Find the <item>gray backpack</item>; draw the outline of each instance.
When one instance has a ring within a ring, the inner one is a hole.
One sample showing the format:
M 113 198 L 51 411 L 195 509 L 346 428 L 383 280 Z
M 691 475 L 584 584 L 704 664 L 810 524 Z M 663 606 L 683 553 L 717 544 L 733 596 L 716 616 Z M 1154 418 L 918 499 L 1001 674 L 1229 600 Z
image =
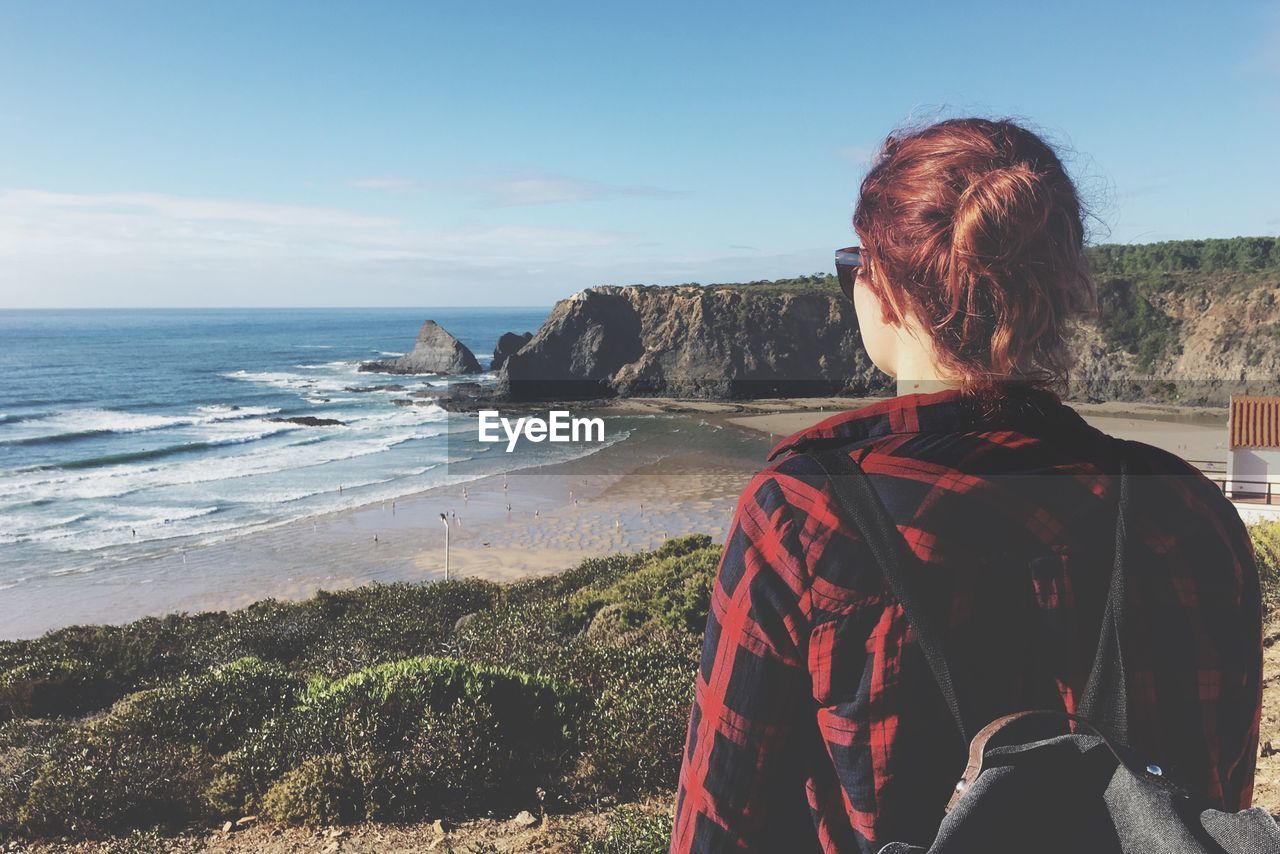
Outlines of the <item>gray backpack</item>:
M 1209 808 L 1164 776 L 1160 768 L 1132 757 L 1127 745 L 1126 680 L 1120 645 L 1125 584 L 1125 509 L 1130 490 L 1127 442 L 1121 441 L 1120 494 L 1115 554 L 1101 636 L 1077 715 L 1058 710 L 1030 710 L 995 719 L 970 739 L 944 649 L 904 566 L 914 559 L 862 469 L 844 451 L 830 450 L 810 454 L 830 479 L 840 507 L 863 536 L 893 594 L 903 608 L 949 710 L 970 750 L 968 765 L 962 772 L 934 841 L 927 849 L 898 841 L 884 846 L 879 854 L 979 854 L 1020 851 L 1055 854 L 1280 854 L 1280 827 L 1262 807 L 1229 814 Z M 1043 723 L 1057 720 L 1059 732 L 1074 720 L 1076 731 L 1044 738 Z M 1025 735 L 1038 727 L 1040 738 Z

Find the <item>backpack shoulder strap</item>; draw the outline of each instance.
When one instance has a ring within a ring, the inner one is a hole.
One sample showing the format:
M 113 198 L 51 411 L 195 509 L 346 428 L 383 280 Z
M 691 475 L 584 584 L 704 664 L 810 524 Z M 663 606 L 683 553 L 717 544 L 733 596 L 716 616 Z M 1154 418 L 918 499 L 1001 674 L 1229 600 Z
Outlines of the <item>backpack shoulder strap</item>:
M 968 746 L 971 734 L 957 696 L 951 668 L 934 625 L 926 618 L 926 611 L 904 567 L 915 555 L 909 555 L 905 543 L 862 468 L 844 451 L 835 448 L 810 453 L 831 483 L 838 503 L 847 518 L 853 522 L 871 552 L 887 584 L 904 611 L 964 743 Z
M 1127 680 L 1121 643 L 1123 631 L 1127 576 L 1125 561 L 1127 546 L 1126 512 L 1130 498 L 1130 461 L 1133 452 L 1128 441 L 1112 437 L 1120 462 L 1120 472 L 1115 533 L 1114 560 L 1111 572 L 1101 631 L 1093 663 L 1076 713 L 1087 719 L 1120 745 L 1129 746 L 1127 704 Z

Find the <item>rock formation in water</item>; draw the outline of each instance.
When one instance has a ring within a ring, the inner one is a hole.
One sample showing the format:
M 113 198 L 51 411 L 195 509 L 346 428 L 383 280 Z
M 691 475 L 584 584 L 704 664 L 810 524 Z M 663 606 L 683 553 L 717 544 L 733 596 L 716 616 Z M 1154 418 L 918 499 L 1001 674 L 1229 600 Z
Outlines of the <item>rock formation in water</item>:
M 871 364 L 861 343 L 852 305 L 837 293 L 752 291 L 750 286 L 732 288 L 607 286 L 591 288 L 558 303 L 536 335 L 506 362 L 499 378 L 498 395 L 513 400 L 565 400 L 623 396 L 667 396 L 724 399 L 763 397 L 869 393 L 889 388 L 889 380 Z
M 511 355 L 517 352 L 532 339 L 534 333 L 528 332 L 521 334 L 509 332 L 501 336 L 494 350 L 492 362 L 490 366 L 490 371 L 498 371 Z
M 426 320 L 421 328 L 412 351 L 396 359 L 362 363 L 359 371 L 401 374 L 437 374 L 442 375 L 479 373 L 481 368 L 474 354 L 463 344 L 433 320 Z

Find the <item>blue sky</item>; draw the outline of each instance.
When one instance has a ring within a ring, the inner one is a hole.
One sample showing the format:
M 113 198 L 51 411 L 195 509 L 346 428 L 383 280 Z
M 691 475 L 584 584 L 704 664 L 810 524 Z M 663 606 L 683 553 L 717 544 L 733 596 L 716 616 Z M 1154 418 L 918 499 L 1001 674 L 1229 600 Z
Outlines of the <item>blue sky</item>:
M 1061 146 L 1097 217 L 1095 239 L 1122 242 L 1280 233 L 1280 4 L 949 3 L 495 2 L 2 2 L 0 20 L 0 306 L 546 305 L 589 284 L 741 281 L 827 270 L 832 250 L 853 241 L 848 218 L 868 158 L 887 131 L 906 122 L 966 114 L 1021 117 Z

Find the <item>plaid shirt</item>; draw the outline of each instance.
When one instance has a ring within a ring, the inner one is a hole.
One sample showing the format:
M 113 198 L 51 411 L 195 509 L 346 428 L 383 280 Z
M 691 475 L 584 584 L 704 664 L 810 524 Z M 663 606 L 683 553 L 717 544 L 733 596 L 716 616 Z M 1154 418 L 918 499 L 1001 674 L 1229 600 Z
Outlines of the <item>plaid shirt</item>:
M 840 520 L 832 490 L 804 449 L 845 448 L 868 474 L 927 578 L 922 585 L 947 617 L 946 642 L 958 685 L 978 727 L 1004 713 L 1039 707 L 1075 708 L 1094 656 L 1112 560 L 1119 464 L 1101 434 L 1048 390 L 1014 389 L 993 414 L 948 389 L 884 400 L 836 416 L 783 441 L 742 494 L 717 573 L 678 789 L 671 852 L 737 850 L 875 852 L 889 841 L 930 843 L 967 753 L 907 623 L 856 532 Z M 1124 650 L 1132 747 L 1169 776 L 1231 811 L 1251 804 L 1261 705 L 1262 610 L 1252 544 L 1235 509 L 1203 474 L 1170 453 L 1143 444 L 1132 476 Z

